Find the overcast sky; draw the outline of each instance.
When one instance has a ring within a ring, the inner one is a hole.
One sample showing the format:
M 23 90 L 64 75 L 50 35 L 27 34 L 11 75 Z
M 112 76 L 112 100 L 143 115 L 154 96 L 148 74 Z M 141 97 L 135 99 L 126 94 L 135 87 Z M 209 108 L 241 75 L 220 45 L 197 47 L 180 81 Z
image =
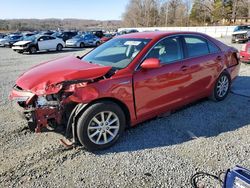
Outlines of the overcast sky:
M 122 18 L 122 14 L 125 10 L 127 4 L 128 4 L 129 0 L 42 0 L 38 1 L 34 0 L 5 0 L 0 3 L 1 10 L 0 13 L 0 19 L 25 18 L 72 18 L 85 19 L 108 20 L 119 20 Z

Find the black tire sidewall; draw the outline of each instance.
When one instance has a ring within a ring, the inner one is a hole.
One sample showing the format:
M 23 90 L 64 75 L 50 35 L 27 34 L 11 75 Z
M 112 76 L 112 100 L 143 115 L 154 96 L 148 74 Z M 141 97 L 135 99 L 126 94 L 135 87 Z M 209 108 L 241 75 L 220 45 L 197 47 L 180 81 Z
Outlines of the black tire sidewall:
M 57 47 L 57 51 L 61 51 L 63 48 L 62 44 L 58 44 Z
M 125 128 L 125 122 L 126 124 L 124 112 L 122 110 L 118 105 L 112 102 L 99 102 L 94 104 L 93 104 L 86 109 L 78 120 L 77 123 L 77 135 L 80 142 L 87 150 L 92 151 L 104 149 L 109 147 L 113 145 L 119 138 L 123 132 Z M 92 142 L 88 137 L 87 129 L 90 121 L 93 117 L 95 115 L 103 111 L 111 111 L 116 114 L 119 119 L 120 123 L 120 128 L 115 138 L 110 142 L 106 144 L 100 145 L 98 145 Z
M 29 50 L 30 54 L 35 54 L 37 51 L 37 48 L 35 46 L 31 46 Z M 35 51 L 32 51 L 32 48 L 36 49 Z
M 84 48 L 85 46 L 85 45 L 82 41 L 80 44 L 80 48 Z
M 220 101 L 224 100 L 227 96 L 230 90 L 231 85 L 231 81 L 230 76 L 227 72 L 222 72 L 219 77 L 216 81 L 215 86 L 214 84 L 213 94 L 212 98 L 216 101 Z M 217 93 L 217 86 L 219 81 L 222 76 L 226 76 L 228 79 L 229 83 L 227 92 L 223 97 L 219 97 Z

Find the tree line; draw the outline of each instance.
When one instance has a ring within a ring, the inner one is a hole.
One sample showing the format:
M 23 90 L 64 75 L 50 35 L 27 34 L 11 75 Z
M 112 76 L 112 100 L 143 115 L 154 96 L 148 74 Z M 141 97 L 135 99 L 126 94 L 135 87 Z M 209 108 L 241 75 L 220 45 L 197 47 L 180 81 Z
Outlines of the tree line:
M 9 19 L 7 20 L 0 20 L 0 30 L 5 31 L 30 31 L 51 30 L 57 30 L 58 28 L 62 29 L 77 30 L 86 31 L 84 30 L 101 29 L 112 30 L 116 29 L 121 26 L 121 21 L 114 20 L 104 21 L 93 20 L 73 19 Z
M 243 18 L 250 17 L 250 0 L 130 0 L 130 1 L 123 16 L 123 25 L 127 27 L 139 27 L 180 26 L 212 25 L 227 25 L 234 24 L 237 18 Z

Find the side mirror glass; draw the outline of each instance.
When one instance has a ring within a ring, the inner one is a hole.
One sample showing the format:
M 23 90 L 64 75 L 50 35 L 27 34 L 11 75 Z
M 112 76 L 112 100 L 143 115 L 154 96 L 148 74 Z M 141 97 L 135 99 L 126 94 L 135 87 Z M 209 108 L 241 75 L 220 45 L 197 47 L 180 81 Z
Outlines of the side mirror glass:
M 144 61 L 141 65 L 142 68 L 145 69 L 149 69 L 160 68 L 161 67 L 160 60 L 156 58 L 149 58 L 145 60 Z

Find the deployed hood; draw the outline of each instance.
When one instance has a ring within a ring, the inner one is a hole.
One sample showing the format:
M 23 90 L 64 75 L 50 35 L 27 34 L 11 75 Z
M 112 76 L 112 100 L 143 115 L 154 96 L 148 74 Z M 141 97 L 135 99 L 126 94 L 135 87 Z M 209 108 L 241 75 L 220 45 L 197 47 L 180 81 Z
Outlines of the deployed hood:
M 30 43 L 32 41 L 21 41 L 14 43 L 14 45 L 24 45 Z
M 233 32 L 233 35 L 238 34 L 244 34 L 248 32 L 248 30 L 240 30 L 242 31 L 237 31 Z
M 66 56 L 68 57 L 61 58 L 47 62 L 43 63 L 32 68 L 23 74 L 17 79 L 16 84 L 23 89 L 27 91 L 30 91 L 38 95 L 49 94 L 53 94 L 52 90 L 48 92 L 48 88 L 64 81 L 75 80 L 91 80 L 105 75 L 112 67 L 104 66 L 99 65 L 81 61 L 81 60 L 75 57 L 71 56 Z

